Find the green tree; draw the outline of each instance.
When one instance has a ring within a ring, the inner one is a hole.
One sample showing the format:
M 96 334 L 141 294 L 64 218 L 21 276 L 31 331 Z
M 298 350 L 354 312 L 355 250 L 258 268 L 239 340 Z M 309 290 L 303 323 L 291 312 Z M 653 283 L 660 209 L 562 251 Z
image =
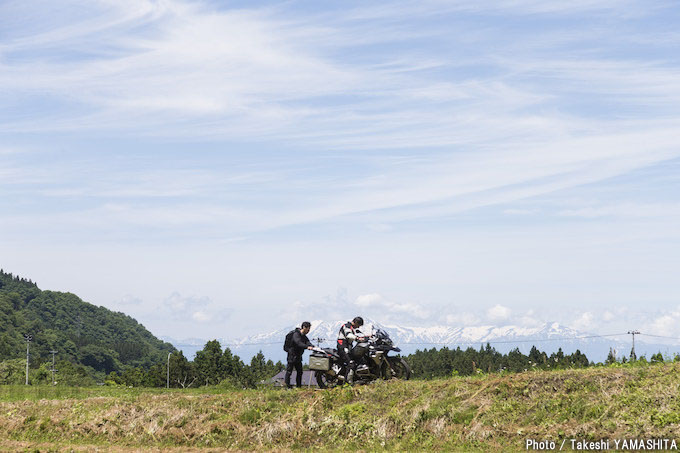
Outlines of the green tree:
M 192 386 L 198 378 L 195 368 L 193 363 L 188 361 L 181 350 L 180 352 L 175 353 L 170 356 L 170 385 L 173 387 L 187 388 Z
M 650 361 L 652 363 L 664 363 L 664 359 L 662 354 L 660 353 L 662 352 L 658 352 L 658 353 L 651 356 Z
M 85 369 L 93 378 L 102 379 L 104 374 L 130 367 L 142 366 L 147 369 L 166 358 L 168 353 L 175 351 L 174 347 L 155 338 L 151 333 L 129 316 L 84 302 L 74 294 L 41 290 L 30 280 L 0 271 L 0 361 L 25 357 L 25 343 L 22 335 L 28 333 L 32 334 L 30 369 L 38 369 L 40 363 L 51 361 L 51 350 L 58 350 L 58 359 L 67 361 L 75 365 L 87 365 Z
M 612 347 L 611 349 L 611 346 L 607 357 L 604 364 L 609 365 L 616 363 L 616 356 Z
M 108 374 L 112 371 L 116 371 L 120 369 L 121 365 L 118 359 L 116 351 L 94 344 L 89 344 L 80 349 L 79 353 L 81 358 L 81 363 L 94 369 Z
M 231 353 L 229 352 L 229 359 L 223 359 L 222 349 L 220 343 L 216 340 L 212 340 L 207 342 L 203 349 L 197 352 L 194 361 L 195 370 L 202 385 L 214 385 L 222 381 L 225 376 L 225 366 L 232 366 Z
M 26 359 L 11 359 L 0 362 L 0 384 L 21 384 L 25 383 Z

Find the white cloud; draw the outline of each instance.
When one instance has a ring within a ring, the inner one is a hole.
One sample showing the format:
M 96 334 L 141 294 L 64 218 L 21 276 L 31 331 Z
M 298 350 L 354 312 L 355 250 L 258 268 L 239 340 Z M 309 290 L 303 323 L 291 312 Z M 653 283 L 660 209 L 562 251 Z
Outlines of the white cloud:
M 114 302 L 114 305 L 140 305 L 144 302 L 141 298 L 128 294 L 126 294 L 120 299 Z
M 564 90 L 567 81 L 587 90 L 596 74 L 597 92 L 625 92 L 630 103 L 634 96 L 648 100 L 651 89 L 667 98 L 680 93 L 675 70 L 661 65 L 640 65 L 640 61 L 593 61 L 585 64 L 578 58 L 561 60 L 525 52 L 523 57 L 503 60 L 493 54 L 484 56 L 499 71 L 474 78 L 432 76 L 427 70 L 479 64 L 480 57 L 460 55 L 455 62 L 429 50 L 423 55 L 414 50 L 397 65 L 386 56 L 371 64 L 351 63 L 338 58 L 335 50 L 357 33 L 351 24 L 336 15 L 281 17 L 282 10 L 215 10 L 206 5 L 172 0 L 160 3 L 142 0 L 117 4 L 95 3 L 77 24 L 47 21 L 41 34 L 28 33 L 21 39 L 8 42 L 5 53 L 32 51 L 38 55 L 29 62 L 6 61 L 0 84 L 12 92 L 46 93 L 66 101 L 73 99 L 94 107 L 95 112 L 76 111 L 78 129 L 103 127 L 163 135 L 220 136 L 297 138 L 311 146 L 367 148 L 419 147 L 513 141 L 536 143 L 539 136 L 546 145 L 584 130 L 602 130 L 588 117 L 527 113 L 525 109 L 556 101 L 555 88 Z M 22 125 L 26 128 L 72 127 L 73 118 L 63 121 L 51 117 L 42 122 L 34 118 Z M 382 17 L 399 11 L 406 32 L 413 15 L 408 6 L 396 1 L 396 7 L 376 10 Z M 467 34 L 441 31 L 432 40 L 471 45 Z M 57 56 L 79 50 L 85 45 L 97 58 L 61 61 Z M 501 10 L 534 11 L 539 2 L 512 2 Z M 387 23 L 373 22 L 364 34 L 381 38 Z M 611 9 L 600 2 L 587 2 L 568 10 Z M 442 12 L 443 4 L 433 3 L 415 8 L 435 15 Z M 102 34 L 113 50 L 103 53 L 97 44 Z M 512 47 L 512 41 L 492 34 L 488 39 Z M 317 98 L 339 96 L 338 101 L 320 105 Z M 530 86 L 537 74 L 545 75 L 543 84 Z M 52 58 L 39 59 L 44 46 L 55 52 L 46 53 Z M 463 10 L 479 8 L 470 2 Z
M 400 319 L 398 320 L 409 322 L 427 320 L 433 313 L 422 305 L 414 303 L 395 302 L 385 298 L 379 294 L 374 293 L 357 296 L 354 305 L 360 309 L 367 310 L 371 313 L 380 313 L 381 317 L 386 321 Z
M 671 217 L 680 217 L 680 203 L 674 202 L 668 202 L 664 203 L 656 202 L 650 202 L 648 203 L 621 203 L 615 204 L 584 207 L 577 209 L 570 209 L 559 212 L 558 215 L 569 217 L 579 217 L 588 218 L 611 217 L 648 218 Z
M 57 14 L 35 30 L 9 40 L 2 49 L 9 55 L 31 52 L 36 58 L 3 60 L 0 83 L 6 92 L 54 97 L 69 105 L 74 98 L 80 107 L 58 108 L 62 122 L 31 115 L 24 128 L 103 128 L 145 135 L 279 141 L 283 139 L 303 149 L 381 150 L 420 149 L 406 157 L 422 161 L 398 164 L 382 155 L 365 174 L 345 174 L 333 185 L 313 172 L 299 171 L 311 162 L 297 162 L 286 168 L 309 190 L 291 191 L 289 176 L 273 170 L 266 186 L 247 172 L 225 175 L 213 168 L 197 171 L 140 171 L 102 181 L 94 176 L 77 187 L 52 187 L 42 192 L 60 196 L 67 192 L 86 194 L 108 202 L 49 218 L 51 224 L 100 226 L 104 229 L 119 224 L 178 229 L 205 225 L 235 235 L 296 225 L 358 218 L 376 232 L 390 232 L 390 222 L 444 216 L 484 206 L 510 202 L 611 178 L 679 155 L 676 117 L 662 114 L 658 122 L 646 115 L 614 121 L 608 116 L 594 118 L 588 109 L 567 115 L 561 111 L 573 96 L 610 94 L 632 106 L 656 96 L 664 102 L 680 96 L 676 68 L 660 63 L 609 59 L 605 61 L 544 55 L 537 48 L 510 59 L 500 58 L 484 47 L 485 41 L 514 45 L 495 34 L 466 41 L 462 33 L 438 31 L 433 42 L 464 42 L 487 50 L 483 56 L 463 56 L 457 62 L 430 49 L 421 57 L 415 51 L 395 61 L 387 57 L 366 64 L 339 58 L 337 52 L 355 25 L 345 17 L 401 15 L 405 29 L 414 14 L 435 14 L 447 9 L 438 1 L 416 6 L 397 1 L 394 8 L 359 8 L 346 13 L 289 17 L 274 9 L 215 9 L 206 4 L 169 0 L 162 3 L 142 0 L 135 2 L 94 2 L 80 15 Z M 448 9 L 479 12 L 510 11 L 517 13 L 611 11 L 618 2 L 587 1 L 547 7 L 535 1 L 519 1 L 491 7 L 458 1 Z M 258 193 L 246 206 L 219 197 L 229 176 L 246 183 L 229 185 L 233 190 L 252 189 Z M 471 78 L 461 76 L 457 70 L 484 61 L 496 70 Z M 588 207 L 562 211 L 567 216 L 603 216 L 612 210 Z M 74 181 L 92 168 L 78 169 L 55 179 Z M 76 59 L 67 56 L 82 50 L 92 51 L 94 57 Z M 365 159 L 349 152 L 348 161 L 356 166 L 365 165 Z M 386 22 L 371 23 L 377 40 Z M 269 201 L 279 195 L 295 201 L 282 205 Z M 648 216 L 659 216 L 664 205 L 645 210 Z M 505 209 L 509 215 L 530 214 L 526 209 Z M 99 46 L 102 33 L 111 48 L 104 52 Z M 443 146 L 456 152 L 430 153 L 430 149 Z M 19 221 L 42 224 L 39 214 Z M 313 162 L 312 168 L 330 170 L 332 165 Z M 110 202 L 110 198 L 134 198 L 136 202 Z M 79 8 L 78 2 L 67 3 L 62 8 Z M 175 199 L 163 206 L 156 198 Z M 7 130 L 21 130 L 15 122 Z
M 465 326 L 472 326 L 476 325 L 480 323 L 480 318 L 476 315 L 472 313 L 468 312 L 458 312 L 445 315 L 446 324 L 456 326 L 460 325 Z
M 497 304 L 492 307 L 486 310 L 486 314 L 488 318 L 489 318 L 493 321 L 503 321 L 509 318 L 511 314 L 512 310 L 510 308 Z
M 386 303 L 382 296 L 379 294 L 364 294 L 366 295 L 361 295 L 356 298 L 355 304 L 360 307 L 366 307 L 371 305 L 384 304 Z
M 677 332 L 678 319 L 670 315 L 663 315 L 653 320 L 651 324 L 652 331 L 656 334 L 663 335 L 671 335 Z
M 640 330 L 645 334 L 665 336 L 670 337 L 674 337 L 676 342 L 680 342 L 679 337 L 680 339 L 680 307 L 677 307 L 672 310 L 665 310 L 660 312 L 655 315 L 649 315 L 643 322 L 643 329 Z
M 641 8 L 637 3 L 625 0 L 580 0 L 568 2 L 546 2 L 539 0 L 518 0 L 488 3 L 471 0 L 448 1 L 436 0 L 428 0 L 417 2 L 411 2 L 405 1 L 393 2 L 388 9 L 382 4 L 378 6 L 361 6 L 350 11 L 350 17 L 354 19 L 369 20 L 392 19 L 404 17 L 420 17 L 452 13 L 459 14 L 471 13 L 482 14 L 502 14 L 504 18 L 508 15 L 525 15 L 544 14 L 566 16 L 579 13 L 593 14 L 598 13 L 605 13 L 609 15 L 619 15 L 630 14 L 633 10 L 638 14 L 643 14 L 648 8 Z
M 502 211 L 504 212 L 502 213 L 509 215 L 521 216 L 534 214 L 535 212 L 534 210 L 526 209 L 506 209 Z
M 44 22 L 47 30 L 36 36 L 17 39 L 6 44 L 3 51 L 8 54 L 30 51 L 37 55 L 29 62 L 5 62 L 0 78 L 0 85 L 20 93 L 41 92 L 65 102 L 74 99 L 97 110 L 94 121 L 81 120 L 77 128 L 101 127 L 105 118 L 111 127 L 135 128 L 136 123 L 161 125 L 170 121 L 183 123 L 187 117 L 217 115 L 226 120 L 220 124 L 234 134 L 247 127 L 246 135 L 267 124 L 286 123 L 299 114 L 294 107 L 285 107 L 281 102 L 302 97 L 346 91 L 354 76 L 312 54 L 306 40 L 294 41 L 294 30 L 282 21 L 274 19 L 261 12 L 242 10 L 218 11 L 180 1 L 156 2 L 141 0 L 137 4 L 122 2 L 116 5 L 92 4 L 86 15 L 73 15 L 81 21 L 63 26 L 56 20 Z M 74 51 L 90 51 L 94 57 L 77 60 L 67 56 Z M 104 37 L 111 52 L 103 52 L 98 44 Z M 68 122 L 55 122 L 56 127 L 67 127 Z M 49 57 L 41 59 L 41 52 L 46 50 Z M 96 28 L 91 25 L 94 20 L 100 22 Z M 65 9 L 77 7 L 63 4 Z
M 535 310 L 530 309 L 520 316 L 519 315 L 515 321 L 519 326 L 524 327 L 530 328 L 537 327 L 543 325 L 546 321 L 537 314 Z
M 586 311 L 581 314 L 573 323 L 573 327 L 580 330 L 586 330 L 590 329 L 595 326 L 595 317 L 592 312 Z
M 602 320 L 606 322 L 609 322 L 614 320 L 615 318 L 616 320 L 616 315 L 612 312 L 608 310 L 605 310 L 602 315 Z
M 197 322 L 204 323 L 209 321 L 213 318 L 207 313 L 203 311 L 195 311 L 191 316 L 192 319 Z
M 308 302 L 297 300 L 290 305 L 278 311 L 278 316 L 290 323 L 297 324 L 305 320 L 310 321 L 314 319 L 333 321 L 346 318 L 349 319 L 355 316 L 351 310 L 352 304 L 348 302 L 347 293 L 347 289 L 341 287 L 337 289 L 336 294 L 327 296 L 321 301 Z
M 646 134 L 634 133 L 565 140 L 548 148 L 494 150 L 473 154 L 441 156 L 419 164 L 386 167 L 382 178 L 369 185 L 360 185 L 368 179 L 349 177 L 341 184 L 330 187 L 308 175 L 308 189 L 321 195 L 312 198 L 305 192 L 294 190 L 282 179 L 263 184 L 261 180 L 230 184 L 222 181 L 215 170 L 204 170 L 194 175 L 181 171 L 139 173 L 132 177 L 121 177 L 104 184 L 95 181 L 68 188 L 73 193 L 88 193 L 102 202 L 94 207 L 82 207 L 75 211 L 46 212 L 41 211 L 5 218 L 6 224 L 16 226 L 49 224 L 67 231 L 88 226 L 90 231 L 135 226 L 175 231 L 190 227 L 204 227 L 235 236 L 285 227 L 332 221 L 364 223 L 368 218 L 383 223 L 444 216 L 471 210 L 477 207 L 507 203 L 610 178 L 670 158 L 677 152 L 670 149 L 676 134 L 666 130 L 656 130 L 654 149 L 646 145 L 652 139 Z M 588 217 L 612 215 L 645 218 L 665 218 L 669 215 L 680 216 L 677 202 L 643 204 L 621 204 L 616 207 L 579 208 L 562 211 L 562 215 Z M 226 190 L 257 190 L 251 203 L 245 204 L 220 196 Z M 288 203 L 274 203 L 280 196 L 288 196 Z M 237 174 L 232 176 L 237 181 L 243 181 Z
M 160 244 L 165 251 L 190 241 L 182 260 L 198 257 L 191 275 L 198 277 L 218 262 L 238 276 L 210 295 L 228 301 L 236 287 L 243 305 L 255 300 L 276 310 L 288 301 L 303 300 L 280 316 L 350 318 L 360 310 L 406 324 L 412 321 L 472 324 L 484 318 L 530 325 L 538 316 L 524 311 L 549 299 L 563 312 L 567 305 L 581 325 L 627 326 L 672 332 L 665 311 L 636 317 L 613 308 L 599 312 L 611 299 L 632 306 L 647 298 L 668 307 L 677 292 L 671 273 L 676 259 L 678 205 L 671 185 L 658 184 L 640 170 L 678 158 L 680 84 L 675 53 L 680 35 L 652 21 L 628 21 L 622 14 L 653 14 L 671 2 L 643 6 L 616 0 L 473 2 L 389 2 L 380 6 L 273 8 L 175 0 L 65 1 L 30 0 L 0 3 L 0 132 L 4 146 L 0 148 L 1 236 L 12 240 L 2 245 L 3 259 L 35 268 L 44 258 L 45 245 L 57 243 L 87 256 L 96 246 L 114 256 L 121 243 L 130 246 L 130 256 L 140 256 L 138 244 Z M 131 274 L 138 286 L 117 290 L 156 301 L 177 288 L 160 313 L 180 313 L 184 320 L 218 319 L 220 302 L 178 294 L 192 291 L 172 286 L 177 279 L 154 279 L 162 290 L 150 299 L 145 291 L 150 279 Z M 443 310 L 442 292 L 474 307 L 498 306 L 464 315 Z M 665 195 L 650 194 L 651 204 L 630 195 L 643 181 Z M 341 283 L 362 295 L 318 297 Z M 93 270 L 82 272 L 72 263 L 68 273 L 103 286 Z M 578 187 L 586 194 L 566 208 L 560 203 Z M 175 272 L 163 253 L 150 267 Z M 230 238 L 241 238 L 242 254 L 234 258 Z M 38 152 L 12 152 L 12 140 Z M 666 184 L 677 174 L 671 166 L 663 169 Z M 606 198 L 592 191 L 596 183 L 610 192 Z M 519 302 L 533 277 L 538 284 Z M 111 292 L 98 288 L 101 300 L 109 301 Z M 31 257 L 20 252 L 39 241 Z M 304 236 L 292 251 L 282 246 Z M 215 270 L 210 286 L 224 277 Z M 129 256 L 115 263 L 123 269 Z M 491 290 L 488 280 L 502 284 Z
M 174 292 L 164 300 L 161 308 L 163 315 L 175 321 L 185 321 L 189 319 L 201 323 L 219 323 L 224 321 L 231 316 L 231 309 L 224 307 L 218 307 L 209 297 L 183 296 L 178 292 Z
M 375 232 L 380 233 L 389 232 L 394 230 L 394 228 L 392 225 L 380 223 L 373 223 L 368 225 L 368 229 Z
M 635 329 L 641 332 L 640 341 L 650 343 L 665 343 L 674 341 L 674 338 L 680 338 L 680 307 L 673 309 L 658 309 L 653 311 L 633 310 L 624 306 L 586 310 L 578 313 L 571 319 L 563 318 L 562 323 L 570 327 L 595 334 L 608 335 L 620 334 L 625 336 L 628 331 Z M 664 336 L 670 338 L 658 338 L 657 335 Z M 680 339 L 675 341 L 680 343 Z
M 209 298 L 205 297 L 185 296 L 182 295 L 178 292 L 174 292 L 163 301 L 163 306 L 172 313 L 176 314 L 176 316 L 183 317 L 188 311 L 192 311 L 197 308 L 207 306 L 210 302 Z
M 410 303 L 386 303 L 386 308 L 391 311 L 397 313 L 402 313 L 409 316 L 412 319 L 423 320 L 430 319 L 432 315 L 432 311 L 422 304 Z

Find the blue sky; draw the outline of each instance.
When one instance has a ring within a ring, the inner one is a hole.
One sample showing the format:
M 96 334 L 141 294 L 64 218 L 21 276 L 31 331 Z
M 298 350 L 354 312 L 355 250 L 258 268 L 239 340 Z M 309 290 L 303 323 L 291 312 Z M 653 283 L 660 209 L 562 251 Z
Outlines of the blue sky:
M 533 324 L 555 320 L 590 332 L 615 333 L 633 328 L 680 338 L 680 285 L 676 276 L 680 258 L 680 34 L 677 30 L 680 8 L 670 0 L 645 2 L 580 0 L 570 2 L 506 1 L 338 2 L 220 2 L 175 0 L 59 1 L 7 0 L 0 5 L 0 266 L 37 281 L 42 288 L 75 292 L 87 301 L 132 315 L 158 335 L 220 337 L 251 334 L 307 319 L 352 317 L 359 312 L 388 324 L 423 325 Z

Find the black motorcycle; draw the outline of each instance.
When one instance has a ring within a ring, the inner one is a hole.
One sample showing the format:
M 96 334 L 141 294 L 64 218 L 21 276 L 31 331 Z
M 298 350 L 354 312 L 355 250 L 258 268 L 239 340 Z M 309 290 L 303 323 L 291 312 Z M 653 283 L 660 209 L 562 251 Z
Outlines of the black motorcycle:
M 400 348 L 394 346 L 389 336 L 385 331 L 378 329 L 373 335 L 365 337 L 359 337 L 357 343 L 350 352 L 351 359 L 356 362 L 356 369 L 353 377 L 349 376 L 350 383 L 357 384 L 364 384 L 379 379 L 389 379 L 394 378 L 408 380 L 411 374 L 410 366 L 400 356 L 387 356 L 390 351 L 400 352 Z M 319 388 L 326 388 L 344 384 L 347 376 L 347 370 L 336 349 L 330 348 L 315 348 L 309 358 L 309 369 L 315 371 L 315 377 Z

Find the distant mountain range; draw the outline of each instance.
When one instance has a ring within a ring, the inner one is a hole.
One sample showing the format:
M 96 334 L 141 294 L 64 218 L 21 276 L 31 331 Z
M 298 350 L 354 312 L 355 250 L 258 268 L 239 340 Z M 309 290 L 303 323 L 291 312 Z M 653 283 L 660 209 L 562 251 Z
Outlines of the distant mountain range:
M 496 350 L 504 353 L 516 348 L 526 354 L 534 345 L 540 350 L 549 354 L 561 348 L 566 353 L 571 353 L 578 349 L 592 361 L 604 361 L 611 347 L 616 351 L 617 356 L 629 356 L 631 348 L 631 339 L 630 335 L 601 336 L 573 329 L 555 322 L 548 322 L 533 328 L 514 326 L 481 326 L 459 327 L 445 326 L 413 327 L 385 325 L 366 318 L 366 324 L 362 330 L 366 333 L 378 328 L 387 332 L 398 347 L 402 348 L 402 355 L 410 354 L 419 349 L 469 347 L 479 348 L 489 342 Z M 284 361 L 286 355 L 282 348 L 284 336 L 295 326 L 287 326 L 272 332 L 259 334 L 237 339 L 218 339 L 223 346 L 227 346 L 246 362 L 260 350 L 268 359 Z M 330 321 L 314 320 L 308 336 L 313 343 L 325 346 L 333 346 L 343 320 Z M 680 345 L 657 344 L 642 342 L 636 336 L 636 352 L 638 356 L 644 355 L 649 356 L 657 352 L 672 356 L 680 351 Z M 182 340 L 177 340 L 167 337 L 161 337 L 183 351 L 188 358 L 193 357 L 196 351 L 202 349 L 207 340 L 195 338 Z

